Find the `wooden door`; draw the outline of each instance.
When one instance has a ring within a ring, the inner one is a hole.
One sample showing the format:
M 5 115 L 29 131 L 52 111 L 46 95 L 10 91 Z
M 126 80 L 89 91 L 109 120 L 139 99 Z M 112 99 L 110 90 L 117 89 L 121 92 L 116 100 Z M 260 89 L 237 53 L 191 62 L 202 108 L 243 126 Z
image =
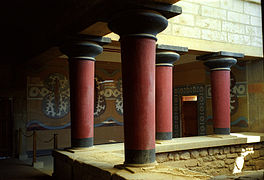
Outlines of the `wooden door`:
M 182 126 L 182 135 L 183 137 L 196 136 L 198 135 L 198 130 L 197 113 L 197 101 L 183 101 L 182 104 L 181 112 Z
M 11 156 L 12 154 L 12 119 L 11 104 L 12 106 L 11 100 L 7 99 L 8 98 L 2 99 L 0 97 L 0 157 L 4 157 Z

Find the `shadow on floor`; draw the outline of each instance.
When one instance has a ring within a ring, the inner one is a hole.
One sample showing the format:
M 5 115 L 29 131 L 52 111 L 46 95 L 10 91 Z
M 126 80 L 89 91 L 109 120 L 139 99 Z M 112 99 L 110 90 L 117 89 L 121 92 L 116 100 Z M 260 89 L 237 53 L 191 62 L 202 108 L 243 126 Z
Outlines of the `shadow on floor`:
M 9 159 L 4 159 L 0 160 L 0 180 L 52 180 L 52 177 L 34 168 L 28 164 L 27 164 L 24 162 L 14 158 L 7 158 Z

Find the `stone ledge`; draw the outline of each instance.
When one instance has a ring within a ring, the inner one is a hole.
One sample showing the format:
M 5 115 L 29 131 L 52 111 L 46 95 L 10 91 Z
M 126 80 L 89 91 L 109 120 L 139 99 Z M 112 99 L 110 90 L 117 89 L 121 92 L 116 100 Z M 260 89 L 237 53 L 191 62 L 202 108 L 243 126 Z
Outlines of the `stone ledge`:
M 229 135 L 218 135 L 198 136 L 194 137 L 176 138 L 170 141 L 159 142 L 159 144 L 156 144 L 156 153 L 178 151 L 196 149 L 221 146 L 235 145 L 240 144 L 255 143 L 264 141 L 264 133 L 244 132 L 242 133 L 232 133 Z
M 54 163 L 54 177 L 58 179 L 77 179 L 151 179 L 173 179 L 208 179 L 211 177 L 199 172 L 194 172 L 195 168 L 201 168 L 199 167 L 192 167 L 198 165 L 199 165 L 199 159 L 192 159 L 190 163 L 185 162 L 191 168 L 182 170 L 178 167 L 160 164 L 150 169 L 142 168 L 126 168 L 122 169 L 116 168 L 116 165 L 122 165 L 124 161 L 124 156 L 123 143 L 118 143 L 116 144 L 111 144 L 97 145 L 86 150 L 80 151 L 59 150 L 53 151 Z M 156 153 L 163 153 L 167 156 L 169 152 L 182 151 L 194 149 L 200 149 L 212 147 L 217 147 L 232 145 L 248 144 L 261 142 L 264 141 L 264 133 L 233 133 L 229 135 L 222 136 L 218 135 L 190 137 L 173 139 L 172 141 L 161 141 L 160 144 L 156 144 Z M 218 162 L 224 163 L 221 156 L 217 154 Z M 196 157 L 195 152 L 190 152 L 191 156 Z M 255 144 L 255 149 L 260 149 Z M 258 150 L 260 154 L 263 151 Z M 263 163 L 262 159 L 259 163 Z M 251 163 L 249 159 L 247 162 Z M 182 158 L 183 158 L 183 154 L 181 153 Z

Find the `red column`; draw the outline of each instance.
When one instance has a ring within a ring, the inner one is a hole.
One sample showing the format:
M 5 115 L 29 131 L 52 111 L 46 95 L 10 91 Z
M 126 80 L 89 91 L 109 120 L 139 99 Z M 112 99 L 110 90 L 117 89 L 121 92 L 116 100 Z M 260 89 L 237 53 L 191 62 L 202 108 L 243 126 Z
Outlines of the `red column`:
M 121 40 L 122 58 L 122 69 L 123 91 L 123 97 L 124 101 L 123 105 L 124 111 L 124 119 L 125 141 L 126 161 L 153 162 L 155 161 L 155 48 L 156 48 L 154 39 L 135 37 L 126 37 Z
M 230 71 L 226 70 L 218 70 L 220 71 L 214 70 L 216 71 L 211 71 L 211 83 L 212 103 L 213 117 L 214 133 L 217 134 L 229 134 L 230 132 Z
M 158 52 L 156 55 L 156 140 L 171 140 L 172 138 L 172 103 L 173 87 L 172 83 L 173 79 L 173 63 L 181 57 L 177 53 L 173 52 Z
M 75 37 L 69 38 L 67 42 L 60 48 L 62 52 L 69 56 L 69 64 L 70 86 L 71 118 L 71 144 L 72 148 L 80 148 L 89 147 L 93 146 L 94 132 L 94 75 L 95 57 L 103 51 L 103 49 L 100 45 L 106 44 L 111 42 L 110 38 L 105 38 L 93 36 L 80 35 Z
M 132 10 L 115 15 L 109 23 L 109 28 L 114 32 L 120 35 L 122 64 L 123 96 L 124 122 L 125 148 L 125 165 L 132 166 L 139 166 L 154 163 L 155 161 L 155 72 L 156 34 L 160 32 L 166 28 L 168 23 L 166 18 L 154 11 Z
M 71 133 L 72 147 L 88 147 L 93 146 L 94 128 L 94 69 L 94 60 L 87 60 L 76 58 L 71 58 L 69 61 L 70 86 L 71 110 Z
M 212 53 L 200 56 L 197 57 L 197 60 L 203 60 L 205 65 L 210 69 L 211 73 L 211 84 L 212 100 L 213 120 L 214 134 L 230 134 L 230 73 L 232 65 L 236 64 L 237 60 L 234 58 L 240 58 L 245 56 L 242 54 L 229 52 L 219 51 L 221 52 Z

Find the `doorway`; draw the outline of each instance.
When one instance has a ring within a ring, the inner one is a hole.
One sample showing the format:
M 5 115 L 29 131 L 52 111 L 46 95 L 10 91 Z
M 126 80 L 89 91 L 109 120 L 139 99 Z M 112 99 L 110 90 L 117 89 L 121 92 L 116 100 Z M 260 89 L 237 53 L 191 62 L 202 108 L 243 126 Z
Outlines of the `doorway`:
M 13 134 L 12 127 L 13 124 L 12 119 L 12 100 L 11 100 L 8 98 L 0 98 L 0 157 L 5 157 L 12 156 L 12 134 Z
M 193 95 L 195 96 L 182 96 L 181 101 L 181 113 L 182 131 L 182 137 L 198 136 L 198 123 L 197 104 L 197 95 Z

